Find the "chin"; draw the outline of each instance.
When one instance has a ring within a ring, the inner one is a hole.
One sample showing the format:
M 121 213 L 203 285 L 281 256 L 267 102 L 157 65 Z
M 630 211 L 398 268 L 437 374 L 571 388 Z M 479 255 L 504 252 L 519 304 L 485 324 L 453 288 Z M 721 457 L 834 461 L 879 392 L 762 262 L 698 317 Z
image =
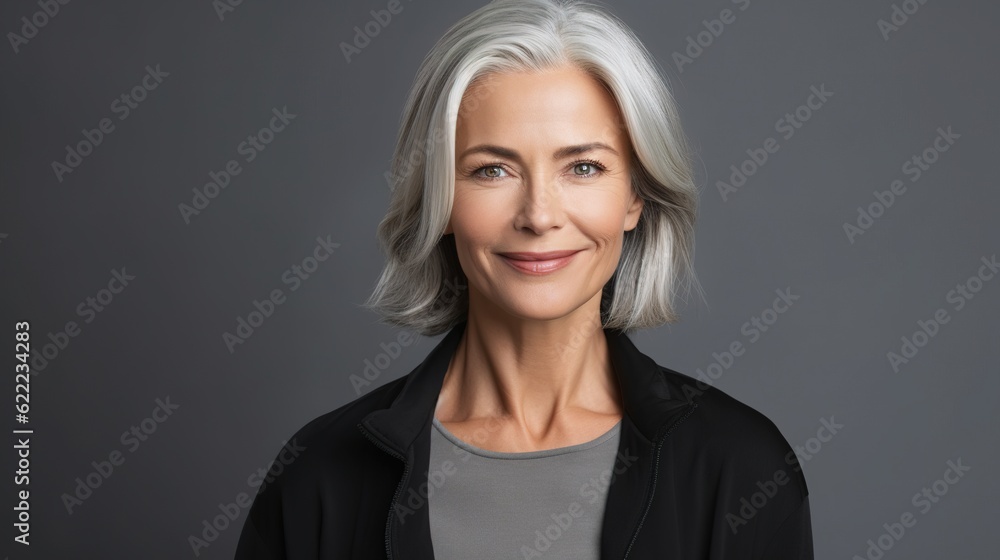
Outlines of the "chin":
M 507 309 L 508 313 L 519 318 L 542 321 L 559 319 L 567 316 L 586 302 L 588 298 L 573 298 L 568 296 L 565 291 L 559 291 L 547 289 L 543 291 L 526 290 L 516 294 L 505 294 L 502 298 L 501 306 Z

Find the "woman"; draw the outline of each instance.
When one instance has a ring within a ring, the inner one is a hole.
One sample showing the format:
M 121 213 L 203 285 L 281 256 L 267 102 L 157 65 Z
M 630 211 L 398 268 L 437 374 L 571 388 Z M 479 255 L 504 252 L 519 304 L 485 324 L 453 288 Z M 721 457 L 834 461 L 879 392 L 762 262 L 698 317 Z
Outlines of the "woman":
M 724 393 L 655 363 L 632 344 L 625 333 L 677 320 L 670 299 L 692 284 L 691 262 L 696 196 L 687 150 L 674 103 L 646 50 L 623 24 L 596 6 L 575 2 L 497 0 L 472 13 L 450 29 L 424 61 L 408 101 L 396 152 L 391 208 L 377 231 L 389 259 L 369 304 L 390 323 L 430 335 L 448 333 L 414 371 L 308 423 L 292 439 L 302 451 L 256 496 L 238 545 L 237 559 L 391 558 L 396 559 L 549 558 L 812 559 L 808 488 L 788 443 L 768 418 Z

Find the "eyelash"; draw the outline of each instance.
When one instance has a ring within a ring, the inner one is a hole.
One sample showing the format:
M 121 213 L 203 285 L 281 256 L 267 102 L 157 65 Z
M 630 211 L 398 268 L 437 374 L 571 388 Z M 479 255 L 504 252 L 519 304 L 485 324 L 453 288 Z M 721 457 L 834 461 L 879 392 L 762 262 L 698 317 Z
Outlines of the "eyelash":
M 587 164 L 597 168 L 594 173 L 587 175 L 573 175 L 584 179 L 596 177 L 606 172 L 608 168 L 597 160 L 591 159 L 581 159 L 571 163 L 569 167 L 573 168 L 581 164 Z M 487 181 L 493 181 L 506 178 L 504 177 L 496 177 L 476 176 L 479 172 L 487 168 L 495 167 L 507 171 L 503 163 L 495 162 L 479 166 L 471 170 L 469 177 Z

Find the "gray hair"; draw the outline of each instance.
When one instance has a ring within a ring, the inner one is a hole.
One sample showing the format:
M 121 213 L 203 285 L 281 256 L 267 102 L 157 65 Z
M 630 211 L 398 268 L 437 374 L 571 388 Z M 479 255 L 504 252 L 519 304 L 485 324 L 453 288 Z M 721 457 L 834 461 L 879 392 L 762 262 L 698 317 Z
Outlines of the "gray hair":
M 459 264 L 453 235 L 444 236 L 454 197 L 455 131 L 460 106 L 464 112 L 478 101 L 465 98 L 469 86 L 482 83 L 488 92 L 491 73 L 537 71 L 570 64 L 587 72 L 605 86 L 617 101 L 633 150 L 631 184 L 644 203 L 637 227 L 624 233 L 622 253 L 616 270 L 602 290 L 601 327 L 629 331 L 677 321 L 671 299 L 693 285 L 701 292 L 693 270 L 693 241 L 697 199 L 689 151 L 672 96 L 652 57 L 628 26 L 599 4 L 576 0 L 495 0 L 460 20 L 437 42 L 420 67 L 407 100 L 390 171 L 392 186 L 390 206 L 376 233 L 387 261 L 376 287 L 364 306 L 381 314 L 383 322 L 431 336 L 445 332 L 468 316 L 468 292 L 456 294 L 455 284 L 465 287 L 466 277 Z

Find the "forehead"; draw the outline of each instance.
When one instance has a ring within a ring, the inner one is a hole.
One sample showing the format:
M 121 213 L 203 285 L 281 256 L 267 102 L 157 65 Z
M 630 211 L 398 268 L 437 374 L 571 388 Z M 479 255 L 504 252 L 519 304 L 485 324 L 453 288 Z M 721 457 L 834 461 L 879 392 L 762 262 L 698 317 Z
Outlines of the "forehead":
M 566 66 L 537 72 L 510 72 L 490 74 L 468 88 L 463 96 L 458 115 L 456 144 L 471 144 L 488 139 L 497 142 L 509 141 L 569 144 L 587 141 L 601 141 L 623 148 L 626 135 L 614 97 L 599 81 L 584 71 L 574 67 Z

